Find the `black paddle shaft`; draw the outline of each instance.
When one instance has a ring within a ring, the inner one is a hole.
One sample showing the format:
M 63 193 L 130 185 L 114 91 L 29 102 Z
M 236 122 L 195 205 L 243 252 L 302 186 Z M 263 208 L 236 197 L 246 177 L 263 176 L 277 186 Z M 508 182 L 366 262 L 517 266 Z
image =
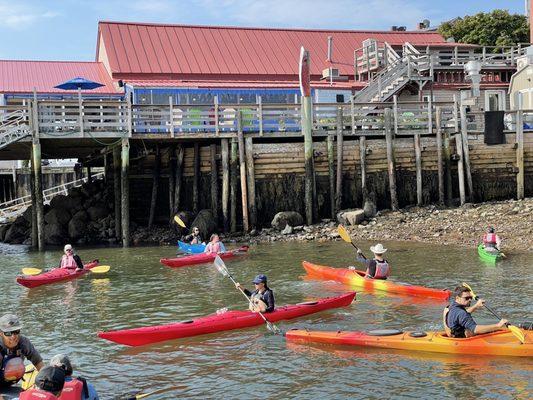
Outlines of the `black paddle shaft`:
M 483 306 L 495 317 L 500 320 L 503 318 L 491 308 L 488 305 L 484 304 Z M 475 296 L 475 297 L 476 302 L 479 298 L 479 296 Z M 510 324 L 505 324 L 508 325 Z

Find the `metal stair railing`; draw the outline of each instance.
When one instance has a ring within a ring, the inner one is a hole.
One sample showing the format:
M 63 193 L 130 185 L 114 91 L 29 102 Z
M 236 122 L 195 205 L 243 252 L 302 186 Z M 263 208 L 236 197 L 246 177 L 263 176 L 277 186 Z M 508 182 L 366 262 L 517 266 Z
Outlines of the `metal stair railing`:
M 31 134 L 30 128 L 28 122 L 28 114 L 26 109 L 19 109 L 14 111 L 0 114 L 0 149 L 1 149 Z

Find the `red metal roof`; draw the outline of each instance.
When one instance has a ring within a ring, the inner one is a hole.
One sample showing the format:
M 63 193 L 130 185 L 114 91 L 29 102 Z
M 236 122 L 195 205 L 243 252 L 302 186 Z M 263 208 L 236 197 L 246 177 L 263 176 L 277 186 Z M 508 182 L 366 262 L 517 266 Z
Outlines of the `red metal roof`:
M 156 79 L 180 79 L 186 76 L 192 79 L 204 79 L 210 76 L 223 76 L 230 79 L 251 78 L 260 80 L 275 76 L 281 79 L 290 79 L 298 73 L 298 56 L 302 45 L 311 52 L 311 75 L 320 76 L 323 69 L 333 66 L 339 69 L 342 75 L 353 75 L 354 50 L 360 47 L 365 39 L 372 38 L 394 45 L 400 45 L 407 41 L 416 46 L 447 44 L 442 36 L 435 32 L 416 31 L 412 32 L 281 29 L 172 25 L 116 22 L 100 22 L 97 49 L 97 60 L 104 61 L 104 55 L 99 55 L 100 43 L 103 39 L 110 70 L 114 78 L 137 79 L 145 79 L 147 74 Z M 332 63 L 326 61 L 328 35 L 333 37 Z
M 59 93 L 63 94 L 74 93 L 78 93 L 75 91 L 67 91 L 55 88 L 54 86 L 76 77 L 82 77 L 103 84 L 104 86 L 88 91 L 82 91 L 82 93 L 91 94 L 121 94 L 116 89 L 109 74 L 101 62 L 41 61 L 0 60 L 0 93 L 32 93 L 35 87 L 38 93 Z

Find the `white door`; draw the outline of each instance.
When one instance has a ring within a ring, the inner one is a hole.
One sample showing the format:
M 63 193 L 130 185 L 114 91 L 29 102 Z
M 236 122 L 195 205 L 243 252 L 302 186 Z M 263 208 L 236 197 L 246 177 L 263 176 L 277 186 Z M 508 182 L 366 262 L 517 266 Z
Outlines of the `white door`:
M 505 90 L 485 90 L 485 111 L 505 111 Z

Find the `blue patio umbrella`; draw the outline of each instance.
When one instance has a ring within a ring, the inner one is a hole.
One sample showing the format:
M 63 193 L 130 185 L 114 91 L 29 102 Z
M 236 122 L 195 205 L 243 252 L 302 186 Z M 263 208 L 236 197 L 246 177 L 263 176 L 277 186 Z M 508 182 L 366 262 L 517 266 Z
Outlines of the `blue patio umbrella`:
M 104 86 L 103 84 L 96 82 L 80 77 L 76 77 L 54 87 L 63 90 L 78 90 L 78 96 L 81 101 L 81 90 L 91 90 L 99 87 Z

